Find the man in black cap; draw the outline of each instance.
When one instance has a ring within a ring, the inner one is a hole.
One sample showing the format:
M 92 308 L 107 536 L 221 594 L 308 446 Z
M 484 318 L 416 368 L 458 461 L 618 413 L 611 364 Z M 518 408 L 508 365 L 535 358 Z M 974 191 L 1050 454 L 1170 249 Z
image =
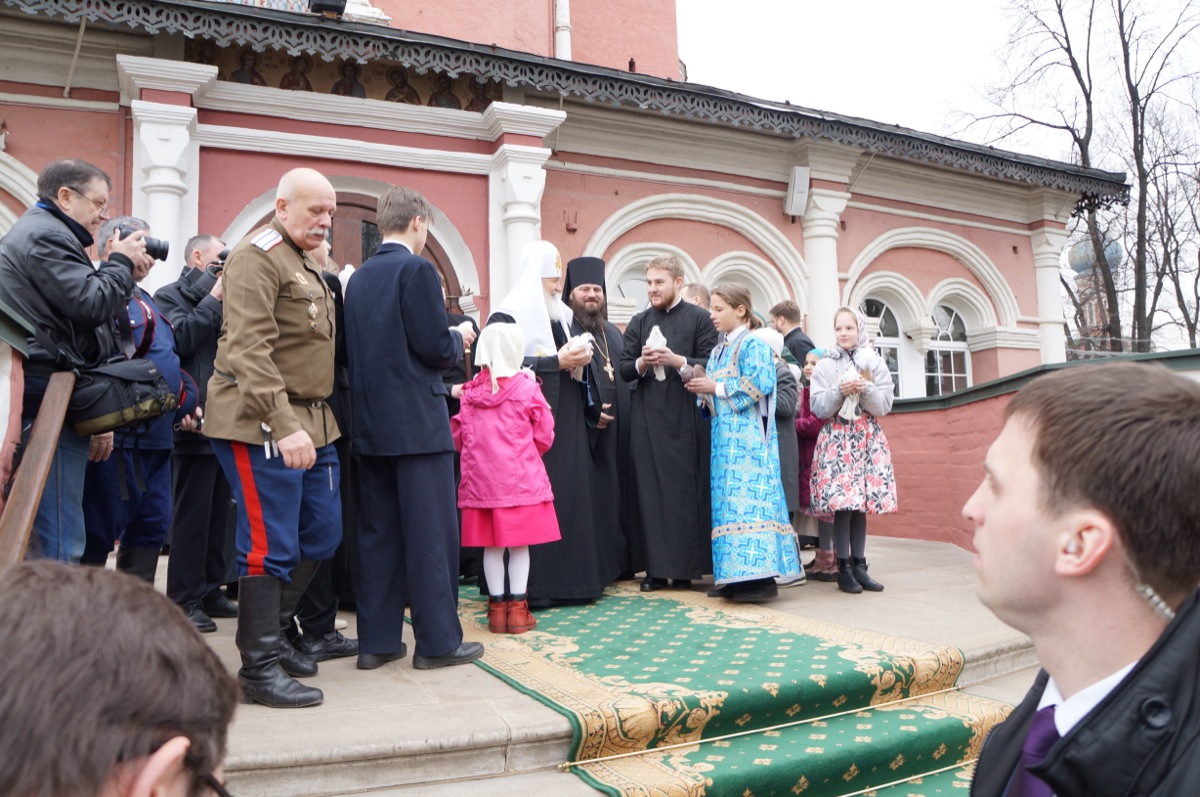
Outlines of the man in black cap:
M 591 396 L 588 417 L 588 438 L 595 470 L 592 482 L 597 521 L 597 534 L 602 552 L 616 555 L 619 571 L 628 577 L 644 568 L 639 546 L 634 546 L 633 523 L 636 515 L 630 502 L 630 486 L 624 482 L 629 473 L 629 432 L 628 421 L 630 389 L 618 370 L 622 350 L 622 332 L 607 320 L 605 261 L 594 257 L 580 257 L 567 262 L 563 292 L 574 315 L 572 335 L 590 333 L 593 337 L 593 358 L 589 366 L 588 386 Z

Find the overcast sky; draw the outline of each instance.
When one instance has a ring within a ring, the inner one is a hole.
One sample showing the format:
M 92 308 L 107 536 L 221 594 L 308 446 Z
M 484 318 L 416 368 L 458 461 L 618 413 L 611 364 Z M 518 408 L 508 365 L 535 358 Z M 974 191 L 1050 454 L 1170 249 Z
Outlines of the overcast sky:
M 720 87 L 761 98 L 850 115 L 969 140 L 978 140 L 978 136 L 956 131 L 955 109 L 981 108 L 980 92 L 987 83 L 996 81 L 1002 69 L 999 60 L 1009 28 L 1002 12 L 1005 0 L 849 0 L 817 2 L 805 0 L 677 0 L 679 47 L 690 81 Z

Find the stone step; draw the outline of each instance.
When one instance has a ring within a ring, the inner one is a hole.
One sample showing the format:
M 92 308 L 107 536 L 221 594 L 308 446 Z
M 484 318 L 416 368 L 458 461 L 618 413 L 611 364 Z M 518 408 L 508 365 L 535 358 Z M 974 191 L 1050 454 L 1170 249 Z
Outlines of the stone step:
M 306 681 L 325 690 L 325 703 L 317 708 L 278 711 L 258 706 L 240 706 L 231 734 L 226 770 L 231 792 L 242 797 L 314 797 L 355 794 L 459 794 L 467 781 L 473 794 L 557 795 L 596 794 L 580 778 L 555 770 L 568 754 L 572 733 L 569 719 L 474 665 L 418 672 L 407 658 L 370 672 L 358 671 L 352 658 L 321 663 L 318 677 Z M 905 540 L 873 540 L 873 574 L 888 584 L 885 593 L 855 596 L 839 593 L 834 585 L 819 583 L 784 590 L 770 608 L 876 632 L 961 648 L 967 664 L 959 680 L 970 692 L 1014 703 L 1033 680 L 1034 651 L 1026 638 L 998 622 L 975 598 L 971 554 L 951 545 Z M 205 636 L 233 671 L 239 660 L 232 639 L 235 620 L 218 620 L 219 632 Z M 351 623 L 345 634 L 355 636 L 354 615 L 342 614 Z

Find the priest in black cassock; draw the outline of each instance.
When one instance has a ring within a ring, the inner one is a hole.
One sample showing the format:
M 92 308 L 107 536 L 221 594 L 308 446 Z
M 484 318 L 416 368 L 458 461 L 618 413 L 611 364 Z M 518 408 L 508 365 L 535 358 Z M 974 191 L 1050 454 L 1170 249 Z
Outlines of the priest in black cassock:
M 718 337 L 708 311 L 682 299 L 683 263 L 676 257 L 658 257 L 647 265 L 646 280 L 650 306 L 632 318 L 624 333 L 620 373 L 633 387 L 630 416 L 631 455 L 646 573 L 640 587 L 644 592 L 662 589 L 670 578 L 676 587 L 690 587 L 691 581 L 712 572 L 711 538 L 710 435 L 709 422 L 702 419 L 694 396 L 685 390 L 683 376 L 692 368 L 705 365 Z
M 528 586 L 529 605 L 532 609 L 594 601 L 617 576 L 617 558 L 606 554 L 600 540 L 591 481 L 594 475 L 587 423 L 589 392 L 586 382 L 593 353 L 591 346 L 570 347 L 572 311 L 559 298 L 563 268 L 557 248 L 547 241 L 529 243 L 522 252 L 520 273 L 508 295 L 496 306 L 488 323 L 517 323 L 523 331 L 526 349 L 523 366 L 534 371 L 555 418 L 555 440 L 542 458 L 551 483 L 561 535 L 560 541 L 530 546 L 531 568 Z
M 629 455 L 629 421 L 630 389 L 618 371 L 622 349 L 622 332 L 608 320 L 604 260 L 593 257 L 579 257 L 568 262 L 564 281 L 563 294 L 574 316 L 572 335 L 590 333 L 593 337 L 593 357 L 589 367 L 587 384 L 589 389 L 588 437 L 595 470 L 592 483 L 601 553 L 615 559 L 615 571 L 629 576 L 644 569 L 640 543 L 634 532 L 635 509 L 631 506 Z

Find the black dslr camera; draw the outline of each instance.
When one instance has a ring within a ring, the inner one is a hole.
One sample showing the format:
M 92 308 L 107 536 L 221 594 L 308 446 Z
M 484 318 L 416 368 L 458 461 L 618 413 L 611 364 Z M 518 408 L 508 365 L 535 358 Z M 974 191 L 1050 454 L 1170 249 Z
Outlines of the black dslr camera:
M 160 261 L 166 261 L 169 255 L 169 242 L 151 237 L 147 235 L 144 239 L 146 247 L 146 253 L 154 259 Z M 123 240 L 131 234 L 137 231 L 134 227 L 122 225 L 117 228 L 120 234 L 120 239 Z
M 217 260 L 206 264 L 206 272 L 214 277 L 218 277 L 222 274 L 225 263 L 230 253 L 230 248 L 225 248 L 217 255 Z

